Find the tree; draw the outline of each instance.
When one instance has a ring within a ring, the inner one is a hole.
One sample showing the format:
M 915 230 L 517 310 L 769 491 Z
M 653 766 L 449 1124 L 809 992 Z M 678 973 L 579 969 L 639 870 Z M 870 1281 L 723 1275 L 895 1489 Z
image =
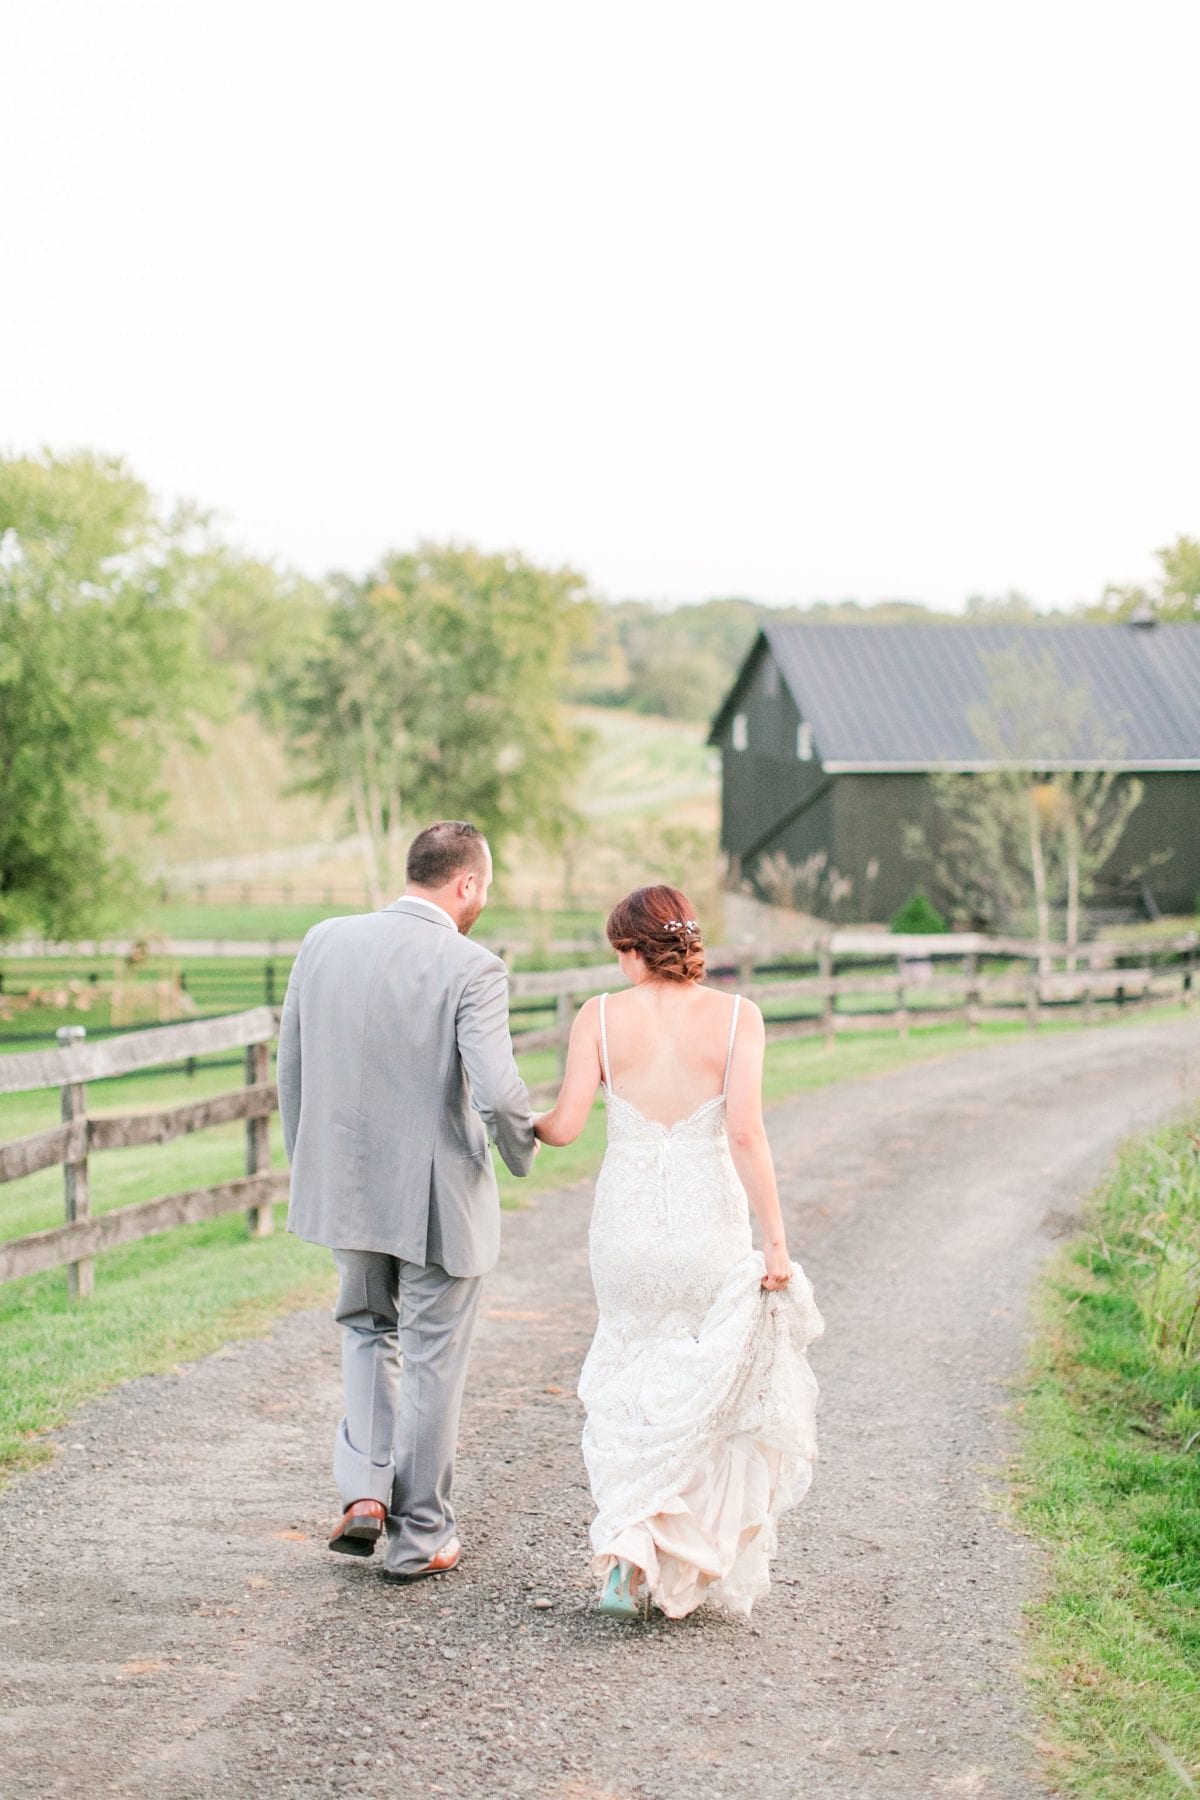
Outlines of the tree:
M 1107 587 L 1097 605 L 1089 609 L 1089 616 L 1105 619 L 1125 620 L 1140 609 L 1148 609 L 1160 620 L 1167 622 L 1200 622 L 1200 540 L 1182 534 L 1171 544 L 1156 551 L 1161 573 L 1157 582 L 1151 589 L 1135 584 L 1114 584 Z
M 297 666 L 264 686 L 264 702 L 283 719 L 291 752 L 303 770 L 298 786 L 341 800 L 368 850 L 370 883 L 377 903 L 397 886 L 404 843 L 418 825 L 433 817 L 468 817 L 486 832 L 498 857 L 512 837 L 559 843 L 573 816 L 568 796 L 583 755 L 584 737 L 569 727 L 560 704 L 571 650 L 588 635 L 591 610 L 582 579 L 571 570 L 542 570 L 515 555 L 486 555 L 468 546 L 425 544 L 412 553 L 390 555 L 365 583 L 342 582 L 331 605 L 325 637 Z
M 932 858 L 939 888 L 957 908 L 993 924 L 1017 918 L 1032 900 L 1040 943 L 1049 944 L 1052 906 L 1065 899 L 1068 965 L 1073 967 L 1083 901 L 1093 892 L 1100 872 L 1115 852 L 1133 810 L 1140 802 L 1144 784 L 1118 772 L 1122 740 L 1098 720 L 1087 688 L 1064 688 L 1049 654 L 1031 656 L 1016 648 L 984 658 L 988 674 L 987 700 L 967 710 L 967 721 L 990 767 L 971 774 L 936 773 L 930 777 L 939 830 L 934 848 L 920 828 L 908 828 L 908 851 Z
M 195 619 L 189 605 L 193 514 L 161 514 L 144 487 L 119 460 L 87 454 L 45 455 L 0 461 L 0 937 L 31 927 L 56 935 L 93 927 L 138 886 L 136 870 L 118 848 L 120 821 L 133 812 L 153 813 L 162 801 L 156 778 L 164 744 L 187 727 L 197 675 Z
M 892 933 L 906 935 L 944 934 L 949 930 L 945 919 L 921 888 L 917 888 L 891 918 L 889 928 Z
M 294 662 L 321 638 L 330 597 L 324 586 L 267 562 L 241 555 L 213 535 L 210 519 L 202 519 L 206 540 L 192 558 L 190 576 L 200 627 L 202 654 L 215 670 L 249 671 L 260 680 L 272 680 L 282 664 Z
M 1016 590 L 1009 590 L 1005 595 L 994 595 L 972 594 L 966 599 L 963 618 L 970 623 L 1037 623 L 1040 616 L 1032 601 Z

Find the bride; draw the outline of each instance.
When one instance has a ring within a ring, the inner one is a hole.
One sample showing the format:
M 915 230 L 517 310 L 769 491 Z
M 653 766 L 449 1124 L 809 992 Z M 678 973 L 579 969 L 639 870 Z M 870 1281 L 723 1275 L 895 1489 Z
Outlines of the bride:
M 705 964 L 699 928 L 685 895 L 663 884 L 634 890 L 612 910 L 606 931 L 630 988 L 586 1002 L 574 1023 L 561 1090 L 553 1108 L 534 1122 L 537 1135 L 547 1145 L 567 1145 L 582 1131 L 600 1084 L 607 1106 L 608 1146 L 596 1188 L 588 1249 L 600 1320 L 578 1383 L 587 1414 L 582 1445 L 597 1512 L 590 1533 L 602 1612 L 634 1617 L 652 1602 L 671 1618 L 683 1617 L 705 1601 L 744 1615 L 768 1586 L 776 1519 L 807 1492 L 816 1458 L 816 1384 L 805 1349 L 824 1329 L 807 1277 L 789 1257 L 760 1103 L 765 1027 L 756 1005 L 703 986 Z M 748 1202 L 762 1228 L 763 1252 L 753 1251 Z

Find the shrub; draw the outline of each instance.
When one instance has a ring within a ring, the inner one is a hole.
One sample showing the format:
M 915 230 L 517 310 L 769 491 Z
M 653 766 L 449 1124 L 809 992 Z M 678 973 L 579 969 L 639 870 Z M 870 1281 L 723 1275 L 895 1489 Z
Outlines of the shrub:
M 939 934 L 948 932 L 947 922 L 922 889 L 917 889 L 890 920 L 890 931 L 899 934 Z

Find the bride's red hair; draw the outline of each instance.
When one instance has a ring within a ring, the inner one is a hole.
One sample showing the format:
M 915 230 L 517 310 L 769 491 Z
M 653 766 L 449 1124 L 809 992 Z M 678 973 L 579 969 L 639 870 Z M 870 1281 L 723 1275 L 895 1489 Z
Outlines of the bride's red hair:
M 701 933 L 690 901 L 679 889 L 664 884 L 641 887 L 632 891 L 613 908 L 606 925 L 607 938 L 616 951 L 638 951 L 653 978 L 676 982 L 697 982 L 705 976 L 705 961 Z

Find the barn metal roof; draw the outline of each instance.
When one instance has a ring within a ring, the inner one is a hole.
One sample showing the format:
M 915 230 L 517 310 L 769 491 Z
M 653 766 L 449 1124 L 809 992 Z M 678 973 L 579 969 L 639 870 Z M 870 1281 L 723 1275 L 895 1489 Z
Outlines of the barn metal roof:
M 969 709 L 988 700 L 988 656 L 1016 648 L 1032 658 L 1050 657 L 1064 690 L 1085 688 L 1093 704 L 1070 754 L 1041 762 L 1041 766 L 1200 769 L 1200 627 L 1190 624 L 949 625 L 810 625 L 801 623 L 765 626 L 712 726 L 714 742 L 766 645 L 773 654 L 803 719 L 811 722 L 816 752 L 827 771 L 919 771 L 936 768 L 977 769 L 996 766 L 967 723 Z

